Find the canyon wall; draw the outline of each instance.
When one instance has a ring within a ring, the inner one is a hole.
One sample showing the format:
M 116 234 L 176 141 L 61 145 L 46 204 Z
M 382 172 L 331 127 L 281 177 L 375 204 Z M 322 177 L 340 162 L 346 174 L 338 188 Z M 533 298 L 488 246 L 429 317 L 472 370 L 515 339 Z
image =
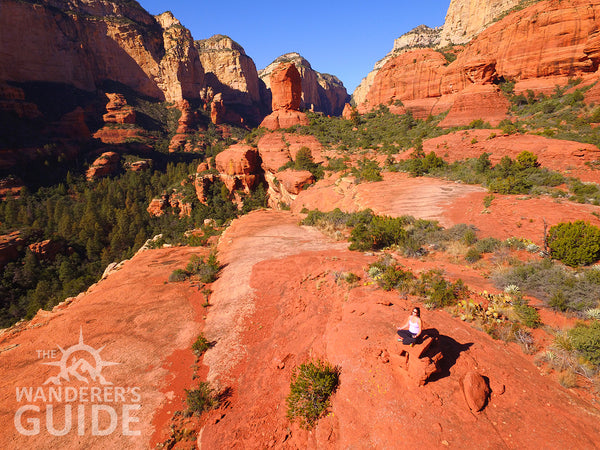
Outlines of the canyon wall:
M 422 116 L 439 113 L 450 109 L 456 100 L 468 92 L 482 94 L 482 90 L 469 88 L 474 85 L 487 85 L 485 97 L 489 102 L 493 85 L 503 80 L 511 80 L 516 82 L 515 90 L 553 88 L 557 84 L 566 84 L 569 78 L 581 77 L 594 82 L 598 77 L 598 30 L 600 26 L 600 1 L 566 0 L 550 0 L 536 3 L 522 10 L 514 12 L 487 28 L 461 50 L 453 62 L 448 59 L 447 55 L 433 49 L 414 49 L 390 59 L 375 75 L 371 86 L 358 108 L 362 112 L 375 108 L 379 105 L 390 105 L 402 102 L 406 108 Z M 476 105 L 477 101 L 463 99 L 462 104 Z
M 101 0 L 68 2 L 56 0 L 32 2 L 7 0 L 2 3 L 0 18 L 0 80 L 20 82 L 47 82 L 67 84 L 86 91 L 92 91 L 107 81 L 124 84 L 144 95 L 161 100 L 176 101 L 184 96 L 195 98 L 199 96 L 199 88 L 203 83 L 204 73 L 195 53 L 190 34 L 171 14 L 160 16 L 158 20 L 146 12 L 135 2 L 125 4 Z

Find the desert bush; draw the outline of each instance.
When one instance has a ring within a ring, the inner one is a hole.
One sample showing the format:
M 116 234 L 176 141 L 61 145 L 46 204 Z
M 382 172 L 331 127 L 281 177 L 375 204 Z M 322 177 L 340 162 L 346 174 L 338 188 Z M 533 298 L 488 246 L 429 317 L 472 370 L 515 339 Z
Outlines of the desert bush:
M 495 238 L 491 237 L 486 237 L 476 242 L 474 247 L 481 253 L 492 253 L 498 249 L 502 245 L 501 241 Z
M 288 409 L 287 416 L 291 421 L 299 420 L 301 427 L 308 429 L 312 428 L 330 405 L 330 398 L 337 388 L 339 384 L 340 368 L 322 360 L 316 360 L 304 363 L 294 369 L 291 379 L 290 386 L 290 393 L 286 400 Z
M 388 257 L 384 257 L 369 266 L 368 273 L 369 275 L 383 290 L 388 291 L 396 289 L 402 292 L 409 292 L 413 281 L 415 277 L 410 271 L 406 271 L 399 267 L 393 259 Z
M 572 223 L 561 223 L 550 228 L 548 233 L 547 242 L 551 257 L 559 260 L 572 267 L 592 264 L 600 259 L 600 228 L 592 225 L 584 221 L 580 220 Z
M 415 287 L 415 294 L 425 296 L 433 307 L 441 308 L 454 305 L 459 300 L 469 292 L 463 281 L 460 279 L 455 282 L 450 282 L 443 277 L 441 271 L 437 270 L 431 270 L 421 274 L 420 278 Z
M 188 274 L 185 270 L 181 269 L 175 269 L 170 275 L 168 279 L 169 282 L 179 282 L 184 281 L 188 278 Z
M 594 320 L 590 324 L 580 323 L 568 331 L 568 335 L 571 341 L 573 348 L 583 356 L 588 361 L 595 366 L 600 366 L 600 321 Z
M 197 338 L 197 339 L 192 345 L 192 349 L 196 356 L 200 357 L 207 350 L 211 347 L 211 343 L 207 340 L 203 333 L 201 333 Z
M 351 173 L 355 177 L 358 182 L 373 182 L 380 181 L 383 179 L 381 175 L 381 169 L 376 161 L 364 158 L 358 161 L 357 167 L 352 168 Z
M 513 305 L 513 308 L 517 315 L 521 323 L 530 328 L 538 328 L 541 324 L 541 320 L 539 314 L 537 310 L 526 303 L 521 304 Z
M 219 403 L 218 396 L 212 388 L 211 388 L 209 383 L 204 381 L 199 383 L 197 388 L 192 390 L 185 390 L 186 394 L 186 401 L 188 409 L 188 413 L 193 414 L 200 414 L 205 411 L 208 411 L 217 407 Z
M 583 313 L 588 309 L 595 308 L 600 297 L 600 271 L 594 268 L 574 270 L 546 259 L 541 261 L 524 263 L 507 269 L 498 270 L 491 275 L 496 286 L 502 288 L 508 285 L 515 285 L 520 287 L 523 292 L 541 299 L 553 308 L 563 311 L 569 311 Z
M 367 223 L 360 223 L 355 226 L 351 233 L 350 239 L 351 243 L 349 249 L 361 251 L 374 250 L 380 249 L 399 244 L 406 239 L 407 233 L 403 227 L 406 222 L 401 218 L 394 218 L 382 216 L 372 216 L 371 220 Z
M 197 276 L 200 281 L 204 283 L 212 283 L 217 279 L 220 268 L 220 265 L 218 261 L 216 252 L 211 252 L 205 260 L 196 255 L 192 255 L 190 261 L 185 269 L 189 276 Z
M 475 247 L 470 247 L 467 252 L 465 256 L 465 260 L 470 263 L 474 263 L 478 261 L 482 258 L 482 252 Z

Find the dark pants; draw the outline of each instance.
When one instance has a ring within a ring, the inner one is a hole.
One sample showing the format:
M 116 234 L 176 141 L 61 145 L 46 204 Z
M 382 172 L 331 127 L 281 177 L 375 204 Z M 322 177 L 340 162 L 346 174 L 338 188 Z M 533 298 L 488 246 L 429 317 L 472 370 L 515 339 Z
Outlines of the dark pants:
M 419 337 L 414 337 L 414 335 L 408 330 L 406 330 L 402 329 L 404 330 L 399 330 L 397 331 L 398 335 L 402 338 L 402 341 L 404 345 L 408 345 L 417 343 L 419 339 Z

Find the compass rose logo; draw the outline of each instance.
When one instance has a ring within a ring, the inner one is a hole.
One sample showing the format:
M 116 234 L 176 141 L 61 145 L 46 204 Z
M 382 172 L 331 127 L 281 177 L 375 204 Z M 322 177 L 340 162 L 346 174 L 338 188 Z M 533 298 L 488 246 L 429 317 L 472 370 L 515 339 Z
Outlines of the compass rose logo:
M 63 380 L 70 382 L 72 377 L 78 380 L 89 384 L 89 379 L 104 385 L 112 385 L 113 383 L 106 380 L 101 374 L 103 368 L 109 366 L 120 364 L 116 362 L 103 361 L 100 355 L 105 346 L 96 349 L 84 343 L 83 338 L 82 329 L 80 328 L 79 342 L 65 350 L 57 345 L 62 354 L 60 361 L 42 363 L 46 365 L 57 366 L 61 369 L 58 375 L 49 377 L 44 383 L 44 385 L 49 384 L 61 385 Z M 84 352 L 91 356 L 91 358 L 83 358 Z

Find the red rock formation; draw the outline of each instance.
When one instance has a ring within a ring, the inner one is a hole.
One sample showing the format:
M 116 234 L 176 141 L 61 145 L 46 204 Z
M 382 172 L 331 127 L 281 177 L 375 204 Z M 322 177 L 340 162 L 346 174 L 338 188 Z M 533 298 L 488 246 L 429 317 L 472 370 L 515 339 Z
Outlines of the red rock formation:
M 343 118 L 347 120 L 351 120 L 354 114 L 356 114 L 356 108 L 352 107 L 353 106 L 348 103 L 346 103 L 343 110 L 342 115 Z
M 272 72 L 271 77 L 272 105 L 273 113 L 266 117 L 263 121 L 260 126 L 273 130 L 290 127 L 296 125 L 308 125 L 308 120 L 305 114 L 299 111 L 302 91 L 302 82 L 298 71 L 293 63 L 282 63 Z
M 20 251 L 25 243 L 25 242 L 21 237 L 19 231 L 14 231 L 9 234 L 0 236 L 0 267 L 2 267 L 8 263 L 18 258 Z
M 243 190 L 248 193 L 254 188 L 259 180 L 261 173 L 258 151 L 254 148 L 246 144 L 235 144 L 217 155 L 215 159 L 216 168 L 220 177 L 230 192 L 238 190 Z
M 127 170 L 131 170 L 133 172 L 140 172 L 146 170 L 150 168 L 150 162 L 146 160 L 141 160 L 126 164 L 126 166 L 125 166 Z
M 284 129 L 297 125 L 308 125 L 309 121 L 304 112 L 292 110 L 278 110 L 265 117 L 260 126 L 271 130 Z
M 495 85 L 489 84 L 474 84 L 461 91 L 457 96 L 447 116 L 440 122 L 439 126 L 444 127 L 462 126 L 469 125 L 473 120 L 481 119 L 489 123 L 493 126 L 497 126 L 502 120 L 506 118 L 510 105 L 509 101 Z
M 291 169 L 287 169 L 277 173 L 276 177 L 279 181 L 284 189 L 290 194 L 294 196 L 298 194 L 309 185 L 315 182 L 314 176 L 308 171 L 300 171 Z
M 87 91 L 94 91 L 106 80 L 112 80 L 126 85 L 145 95 L 161 100 L 174 101 L 184 98 L 198 98 L 204 75 L 191 35 L 169 12 L 155 18 L 142 9 L 137 2 L 115 2 L 108 0 L 96 0 L 72 2 L 53 0 L 42 2 L 26 2 L 8 0 L 3 2 L 0 20 L 0 79 L 11 81 L 36 81 L 68 84 Z
M 244 122 L 242 117 L 234 111 L 228 110 L 224 103 L 221 92 L 215 95 L 210 104 L 211 116 L 211 122 L 216 125 L 227 123 L 240 124 L 241 126 Z
M 94 133 L 93 137 L 99 139 L 106 144 L 121 144 L 130 140 L 143 141 L 143 131 L 141 128 L 134 126 L 136 119 L 136 114 L 134 109 L 127 102 L 123 94 L 115 93 L 106 93 L 108 100 L 106 107 L 107 113 L 103 115 L 103 119 L 106 125 Z
M 192 145 L 189 142 L 189 137 L 194 131 L 193 127 L 197 121 L 197 114 L 191 108 L 187 100 L 183 100 L 176 103 L 175 107 L 180 110 L 181 114 L 180 118 L 178 120 L 178 126 L 175 134 L 171 140 L 169 147 L 169 152 L 173 152 L 182 150 L 188 152 L 193 151 Z
M 49 260 L 54 260 L 58 254 L 64 251 L 65 247 L 64 242 L 60 241 L 52 240 L 48 239 L 43 241 L 37 242 L 29 245 L 29 249 L 38 259 Z
M 0 200 L 4 199 L 9 195 L 14 198 L 19 196 L 20 192 L 23 187 L 23 181 L 17 177 L 13 176 L 9 176 L 0 180 Z
M 7 112 L 15 114 L 17 117 L 22 118 L 33 119 L 39 117 L 41 114 L 37 107 L 34 103 L 26 102 L 24 91 L 20 88 L 14 87 L 0 81 L 0 112 Z
M 299 73 L 294 64 L 290 63 L 282 63 L 271 73 L 272 107 L 273 111 L 280 110 L 299 110 L 300 106 L 302 91 L 302 81 Z
M 259 72 L 259 75 L 265 84 L 267 92 L 266 97 L 272 96 L 271 89 L 271 77 L 273 72 L 283 63 L 293 63 L 300 74 L 302 85 L 300 109 L 305 110 L 317 111 L 329 115 L 333 115 L 337 116 L 341 114 L 345 103 L 349 100 L 348 94 L 343 84 L 337 77 L 324 73 L 320 73 L 313 69 L 308 61 L 296 52 L 293 52 L 282 55 L 276 59 L 264 69 Z
M 114 173 L 118 170 L 120 161 L 120 155 L 115 152 L 105 152 L 99 157 L 94 161 L 86 173 L 86 177 L 88 181 L 93 181 L 105 176 L 110 175 Z
M 102 116 L 105 123 L 130 124 L 134 124 L 136 121 L 136 117 L 135 110 L 129 105 L 128 105 L 124 95 L 117 93 L 106 93 L 106 97 L 108 98 L 108 102 L 106 106 L 107 113 Z
M 364 112 L 380 105 L 389 105 L 400 99 L 409 110 L 427 105 L 426 109 L 435 114 L 451 107 L 456 98 L 462 103 L 456 107 L 462 110 L 478 101 L 476 97 L 455 96 L 472 84 L 486 84 L 501 78 L 516 81 L 515 92 L 521 91 L 525 85 L 535 91 L 553 89 L 555 84 L 565 84 L 568 78 L 580 76 L 595 79 L 599 61 L 599 38 L 596 32 L 600 24 L 597 19 L 600 15 L 600 1 L 570 0 L 564 1 L 549 0 L 536 3 L 522 10 L 511 14 L 484 30 L 459 53 L 455 61 L 449 65 L 442 54 L 430 49 L 421 49 L 410 51 L 390 60 L 379 70 L 364 102 L 359 105 L 359 111 Z M 489 103 L 491 98 L 487 96 L 484 102 Z
M 48 129 L 46 134 L 62 138 L 81 140 L 86 140 L 91 137 L 91 133 L 85 121 L 85 112 L 81 107 L 77 107 L 72 111 L 64 115 L 60 120 L 60 121 L 51 125 L 49 131 Z

